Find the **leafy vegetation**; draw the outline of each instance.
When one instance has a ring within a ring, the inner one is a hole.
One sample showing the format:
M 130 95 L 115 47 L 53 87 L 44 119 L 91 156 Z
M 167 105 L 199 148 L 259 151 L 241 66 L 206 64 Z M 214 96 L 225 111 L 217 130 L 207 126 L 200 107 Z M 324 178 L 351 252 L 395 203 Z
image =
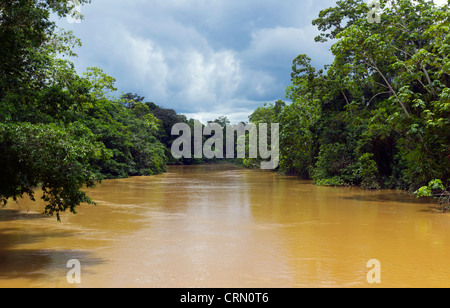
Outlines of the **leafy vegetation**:
M 249 120 L 263 119 L 280 123 L 280 171 L 311 179 L 320 185 L 359 185 L 367 189 L 386 188 L 416 189 L 434 179 L 442 179 L 442 185 L 448 188 L 450 164 L 450 129 L 450 58 L 450 13 L 449 4 L 439 8 L 430 1 L 418 0 L 381 1 L 381 23 L 369 23 L 366 17 L 369 9 L 363 0 L 342 0 L 334 7 L 323 10 L 313 22 L 321 32 L 315 41 L 322 42 L 332 39 L 333 63 L 320 70 L 312 67 L 310 58 L 304 54 L 298 56 L 293 62 L 292 83 L 287 89 L 287 97 L 292 103 L 278 103 L 257 108 Z
M 27 194 L 33 201 L 36 188 L 41 188 L 46 206 L 45 213 L 60 218 L 59 213 L 69 210 L 76 214 L 76 207 L 82 203 L 95 204 L 82 189 L 92 187 L 103 179 L 143 175 L 152 175 L 165 172 L 168 160 L 165 144 L 167 140 L 166 125 L 170 125 L 164 117 L 164 110 L 152 103 L 142 103 L 143 98 L 129 93 L 118 99 L 113 97 L 115 79 L 107 75 L 99 68 L 90 68 L 80 77 L 66 56 L 76 56 L 72 49 L 81 43 L 69 32 L 59 31 L 50 19 L 50 13 L 56 13 L 62 18 L 72 10 L 72 2 L 64 0 L 35 0 L 19 1 L 5 0 L 0 3 L 0 201 L 4 206 L 10 198 L 16 200 Z
M 249 118 L 252 123 L 280 123 L 280 171 L 313 180 L 320 185 L 359 185 L 367 189 L 398 188 L 415 190 L 418 196 L 436 196 L 448 203 L 449 166 L 450 55 L 450 5 L 438 7 L 429 1 L 392 0 L 382 2 L 381 23 L 370 23 L 367 19 L 368 8 L 364 0 L 339 0 L 334 7 L 323 10 L 313 22 L 322 33 L 315 39 L 318 43 L 333 39 L 334 62 L 322 69 L 316 69 L 307 55 L 301 54 L 292 62 L 292 83 L 285 92 L 290 104 L 280 100 L 257 108 Z M 137 94 L 127 93 L 118 98 L 113 97 L 115 79 L 99 68 L 90 68 L 80 76 L 67 57 L 77 56 L 73 51 L 81 42 L 70 32 L 60 31 L 50 19 L 52 12 L 63 18 L 71 12 L 73 4 L 67 0 L 4 0 L 0 4 L 0 200 L 3 205 L 11 198 L 15 200 L 26 195 L 33 199 L 36 188 L 42 188 L 47 214 L 54 215 L 69 210 L 74 213 L 81 203 L 95 203 L 82 191 L 104 179 L 159 174 L 165 171 L 167 164 L 193 164 L 208 161 L 205 157 L 192 159 L 175 159 L 169 151 L 177 137 L 170 134 L 175 123 L 187 123 L 193 130 L 195 121 L 152 103 Z M 224 137 L 229 123 L 225 116 L 213 121 L 222 127 Z M 249 167 L 259 166 L 261 159 L 247 158 L 242 163 Z M 82 5 L 90 0 L 80 0 Z
M 166 171 L 168 164 L 188 164 L 205 162 L 205 157 L 190 160 L 173 158 L 170 152 L 171 146 L 176 137 L 171 135 L 172 126 L 177 123 L 187 123 L 193 128 L 194 121 L 178 114 L 174 110 L 161 107 L 152 102 L 144 102 L 145 98 L 137 94 L 127 93 L 118 98 L 113 97 L 116 80 L 97 67 L 88 68 L 81 76 L 76 73 L 74 65 L 66 58 L 76 56 L 73 49 L 82 43 L 70 32 L 60 31 L 50 19 L 51 12 L 63 17 L 72 12 L 74 2 L 66 0 L 29 0 L 23 1 L 5 0 L 0 3 L 0 200 L 4 206 L 9 199 L 17 200 L 27 194 L 34 201 L 36 188 L 41 188 L 46 205 L 45 214 L 56 215 L 59 221 L 61 212 L 70 211 L 76 214 L 76 207 L 82 203 L 95 204 L 83 190 L 105 179 L 155 175 Z M 80 4 L 90 3 L 90 0 L 81 0 Z
M 445 212 L 450 211 L 450 192 L 446 190 L 445 186 L 444 186 L 442 181 L 437 179 L 430 181 L 428 185 L 423 186 L 413 193 L 419 198 L 422 197 L 430 197 L 434 198 L 438 200 L 438 210 Z

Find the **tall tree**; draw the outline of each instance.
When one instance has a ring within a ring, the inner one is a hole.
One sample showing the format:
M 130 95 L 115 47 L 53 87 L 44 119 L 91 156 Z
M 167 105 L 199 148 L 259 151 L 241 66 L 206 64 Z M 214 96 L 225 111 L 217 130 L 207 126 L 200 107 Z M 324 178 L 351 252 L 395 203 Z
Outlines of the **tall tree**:
M 69 13 L 73 6 L 70 1 L 54 0 L 27 0 L 21 1 L 5 0 L 0 3 L 0 110 L 0 200 L 4 205 L 9 198 L 17 199 L 27 194 L 34 200 L 34 191 L 37 186 L 42 188 L 47 214 L 55 214 L 59 217 L 59 213 L 69 209 L 74 213 L 76 206 L 83 202 L 92 203 L 92 200 L 80 189 L 91 186 L 102 178 L 92 163 L 107 158 L 109 154 L 102 143 L 83 125 L 74 121 L 76 115 L 90 99 L 88 81 L 75 74 L 72 64 L 57 57 L 61 52 L 71 54 L 71 45 L 78 43 L 70 33 L 57 34 L 55 23 L 50 20 L 50 13 L 55 13 L 62 17 Z M 82 0 L 81 3 L 90 2 Z
M 450 69 L 449 55 L 450 25 L 449 4 L 439 7 L 431 1 L 390 0 L 381 2 L 379 23 L 368 20 L 369 8 L 365 2 L 360 0 L 337 0 L 336 6 L 323 10 L 313 22 L 321 32 L 316 41 L 333 40 L 332 51 L 335 57 L 333 62 L 322 71 L 311 66 L 308 55 L 300 55 L 293 61 L 292 84 L 287 90 L 287 96 L 293 102 L 277 113 L 281 127 L 281 159 L 280 166 L 283 171 L 313 178 L 318 184 L 335 185 L 361 185 L 368 188 L 388 187 L 415 188 L 437 178 L 448 184 L 450 165 L 450 132 L 448 128 L 450 119 Z M 273 108 L 259 107 L 251 117 L 273 117 Z

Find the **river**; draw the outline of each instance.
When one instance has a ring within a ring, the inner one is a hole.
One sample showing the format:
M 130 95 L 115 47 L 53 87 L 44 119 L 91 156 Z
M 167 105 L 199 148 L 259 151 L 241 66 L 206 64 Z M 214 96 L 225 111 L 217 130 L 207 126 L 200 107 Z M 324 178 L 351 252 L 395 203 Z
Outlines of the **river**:
M 432 202 L 417 199 L 406 192 L 390 190 L 367 191 L 357 188 L 341 188 L 319 187 L 308 182 L 270 172 L 248 170 L 225 164 L 200 166 L 173 166 L 163 175 L 105 181 L 88 192 L 98 205 L 78 207 L 78 215 L 63 213 L 61 223 L 56 222 L 56 217 L 42 217 L 43 204 L 24 200 L 0 210 L 0 287 L 146 287 L 157 288 L 176 287 L 261 288 L 345 287 L 450 287 L 450 218 L 448 214 L 436 213 Z M 69 284 L 67 273 L 73 268 L 67 267 L 68 260 L 79 260 L 81 284 Z M 378 260 L 377 275 L 382 283 L 369 284 L 367 261 Z

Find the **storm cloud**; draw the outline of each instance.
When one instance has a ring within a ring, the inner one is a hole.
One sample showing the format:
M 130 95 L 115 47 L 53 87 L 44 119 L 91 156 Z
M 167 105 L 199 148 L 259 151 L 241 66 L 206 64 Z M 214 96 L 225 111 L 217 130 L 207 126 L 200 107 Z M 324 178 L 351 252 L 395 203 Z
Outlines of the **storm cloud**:
M 228 116 L 233 122 L 244 121 L 257 106 L 285 98 L 285 91 L 290 82 L 291 62 L 298 54 L 305 53 L 311 57 L 313 65 L 320 68 L 332 61 L 329 44 L 314 43 L 314 38 L 318 33 L 316 28 L 311 25 L 311 21 L 318 16 L 319 11 L 334 5 L 334 0 L 288 0 L 282 1 L 258 0 L 94 0 L 80 11 L 85 17 L 81 23 L 69 23 L 63 18 L 57 22 L 60 27 L 72 32 L 83 41 L 83 47 L 75 51 L 80 55 L 72 60 L 81 74 L 87 67 L 98 66 L 117 79 L 118 97 L 121 93 L 131 92 L 136 93 L 161 106 L 174 109 L 179 113 L 208 121 L 222 115 Z

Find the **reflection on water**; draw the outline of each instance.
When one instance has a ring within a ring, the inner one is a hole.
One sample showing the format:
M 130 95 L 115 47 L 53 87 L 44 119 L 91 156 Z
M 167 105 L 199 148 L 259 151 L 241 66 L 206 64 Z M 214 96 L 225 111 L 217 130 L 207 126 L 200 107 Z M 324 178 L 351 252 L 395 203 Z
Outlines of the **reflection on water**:
M 70 259 L 78 259 L 82 266 L 80 287 L 373 287 L 366 280 L 368 259 L 378 259 L 381 263 L 382 287 L 450 287 L 450 215 L 433 213 L 433 204 L 418 200 L 403 191 L 365 191 L 355 188 L 337 188 L 317 187 L 308 182 L 270 172 L 252 171 L 228 165 L 170 167 L 168 173 L 158 176 L 105 181 L 89 193 L 99 205 L 80 207 L 78 215 L 66 214 L 62 216 L 63 223 L 57 223 L 55 218 L 43 218 L 39 213 L 43 207 L 24 200 L 0 210 L 0 287 L 70 287 L 66 281 L 67 263 Z

